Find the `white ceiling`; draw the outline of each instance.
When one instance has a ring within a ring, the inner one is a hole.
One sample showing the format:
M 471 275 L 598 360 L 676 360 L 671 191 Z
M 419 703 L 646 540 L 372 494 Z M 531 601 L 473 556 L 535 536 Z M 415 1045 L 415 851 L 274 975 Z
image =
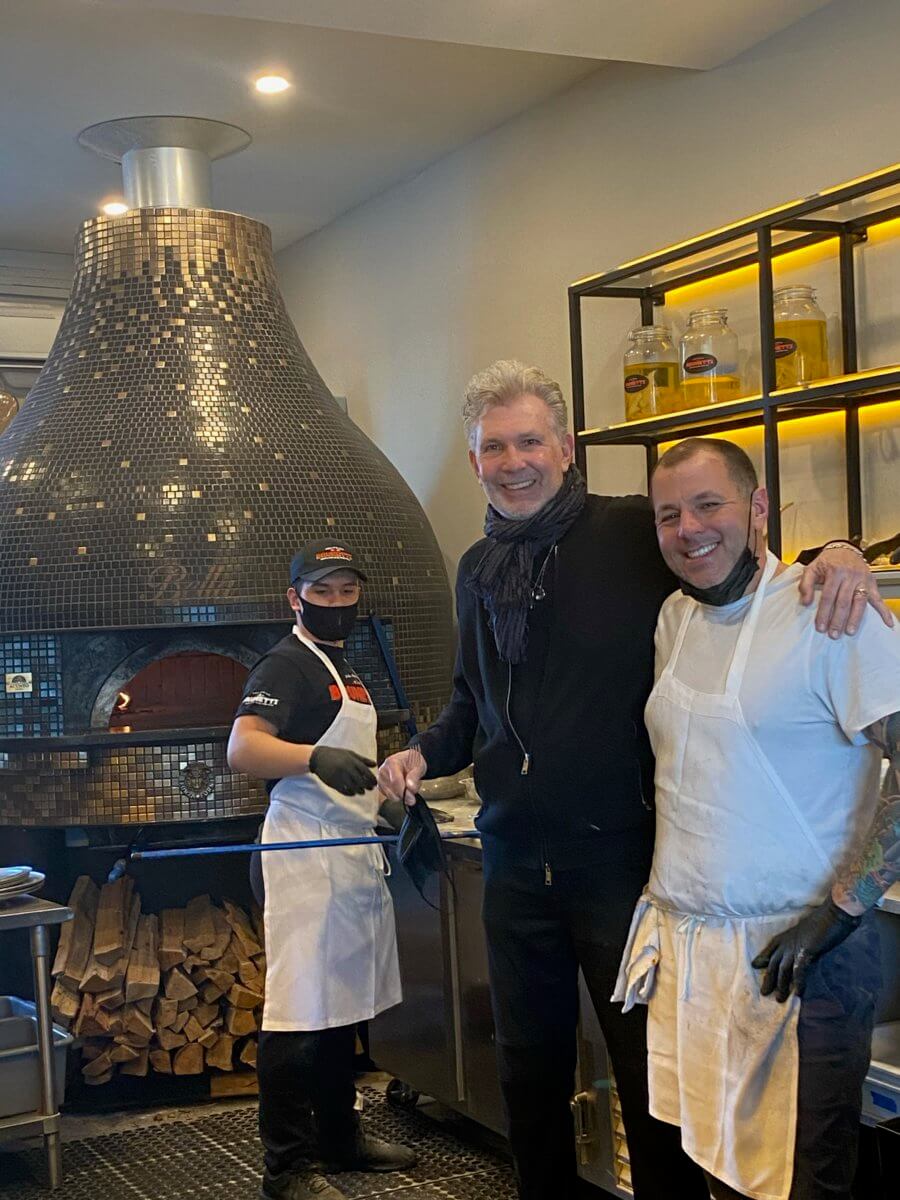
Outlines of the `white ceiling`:
M 612 60 L 703 70 L 718 65 L 827 3 L 823 0 L 562 0 L 186 0 L 3 0 L 0 28 L 0 247 L 69 252 L 77 225 L 121 189 L 119 168 L 76 145 L 76 133 L 91 123 L 122 116 L 169 113 L 212 117 L 244 126 L 254 137 L 249 149 L 214 166 L 215 204 L 257 217 L 271 226 L 277 249 L 295 240 Z M 260 97 L 251 80 L 266 70 L 287 74 L 295 87 L 278 97 Z

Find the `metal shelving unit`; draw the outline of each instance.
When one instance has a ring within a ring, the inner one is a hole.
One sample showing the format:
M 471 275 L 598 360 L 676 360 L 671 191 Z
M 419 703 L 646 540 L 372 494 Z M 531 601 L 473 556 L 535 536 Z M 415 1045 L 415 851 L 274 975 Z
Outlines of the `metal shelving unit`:
M 900 217 L 900 164 L 764 212 L 573 283 L 569 289 L 569 306 L 573 407 L 577 464 L 586 475 L 588 445 L 642 445 L 646 451 L 648 474 L 656 460 L 659 443 L 683 437 L 756 425 L 763 427 L 765 476 L 770 499 L 769 539 L 774 553 L 781 553 L 780 486 L 778 426 L 787 419 L 843 410 L 844 418 L 848 537 L 862 538 L 862 515 L 859 416 L 860 407 L 900 398 L 900 363 L 865 372 L 858 369 L 854 248 L 867 240 L 870 227 Z M 655 309 L 666 304 L 668 292 L 749 266 L 757 266 L 761 392 L 729 402 L 601 428 L 586 429 L 582 333 L 583 301 L 593 298 L 633 299 L 640 305 L 641 324 L 653 325 Z M 839 270 L 842 374 L 804 387 L 775 390 L 773 263 L 781 255 L 836 238 Z

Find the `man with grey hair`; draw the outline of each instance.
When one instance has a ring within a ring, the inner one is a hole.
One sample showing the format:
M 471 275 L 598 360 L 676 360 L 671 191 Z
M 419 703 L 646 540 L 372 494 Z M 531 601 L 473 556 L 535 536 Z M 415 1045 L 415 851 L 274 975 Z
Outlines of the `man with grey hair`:
M 574 444 L 560 387 L 536 368 L 501 360 L 469 382 L 464 410 L 471 465 L 489 500 L 484 537 L 460 561 L 456 590 L 459 642 L 452 699 L 417 744 L 385 761 L 378 774 L 384 793 L 410 802 L 423 777 L 453 774 L 473 761 L 482 808 L 476 820 L 484 851 L 484 910 L 500 1076 L 521 1197 L 525 1200 L 567 1200 L 578 1188 L 570 1101 L 574 1080 L 580 966 L 609 1049 L 626 1130 L 636 1200 L 707 1197 L 702 1175 L 680 1150 L 677 1130 L 653 1119 L 648 1113 L 645 1016 L 642 1005 L 624 1016 L 609 1003 L 632 913 L 649 871 L 653 841 L 653 760 L 642 713 L 653 682 L 653 635 L 660 606 L 677 582 L 659 556 L 648 498 L 589 495 L 573 460 Z M 874 587 L 859 552 L 845 546 L 834 550 L 818 618 L 835 631 L 858 624 L 865 601 L 853 589 Z M 806 600 L 827 570 L 820 560 L 803 575 Z

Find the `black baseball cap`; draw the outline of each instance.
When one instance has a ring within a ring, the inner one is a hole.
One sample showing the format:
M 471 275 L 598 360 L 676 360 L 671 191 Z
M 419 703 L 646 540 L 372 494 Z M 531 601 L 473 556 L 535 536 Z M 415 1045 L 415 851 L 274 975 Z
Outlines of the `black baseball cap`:
M 307 583 L 316 581 L 338 570 L 350 570 L 356 573 L 362 581 L 366 582 L 366 576 L 358 564 L 358 560 L 351 549 L 345 542 L 332 539 L 321 539 L 307 543 L 302 547 L 292 559 L 290 567 L 290 579 L 292 586 L 297 582 Z

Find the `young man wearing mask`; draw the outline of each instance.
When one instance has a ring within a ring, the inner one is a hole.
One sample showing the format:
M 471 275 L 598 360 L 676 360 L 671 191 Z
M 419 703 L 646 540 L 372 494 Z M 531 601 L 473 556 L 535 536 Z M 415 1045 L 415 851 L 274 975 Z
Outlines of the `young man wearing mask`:
M 692 437 L 662 455 L 650 489 L 660 550 L 682 588 L 663 603 L 656 630 L 656 681 L 645 711 L 656 762 L 657 841 L 649 883 L 637 906 L 616 992 L 628 1011 L 636 1000 L 648 1004 L 649 1104 L 653 1115 L 680 1128 L 683 1148 L 707 1171 L 711 1195 L 721 1200 L 744 1196 L 778 1200 L 851 1200 L 863 1080 L 867 1069 L 879 979 L 877 933 L 867 911 L 900 874 L 900 632 L 867 621 L 856 636 L 838 641 L 820 637 L 796 593 L 801 569 L 787 566 L 766 549 L 767 497 L 745 452 L 730 442 Z M 881 755 L 890 759 L 884 794 L 878 801 Z
M 622 1106 L 636 1200 L 707 1196 L 702 1173 L 681 1151 L 676 1131 L 648 1116 L 644 1009 L 624 1015 L 609 1002 L 635 902 L 647 877 L 653 845 L 653 763 L 642 712 L 653 681 L 653 632 L 661 603 L 678 583 L 660 559 L 647 498 L 591 496 L 573 462 L 573 440 L 560 387 L 537 368 L 502 360 L 469 381 L 464 414 L 470 461 L 489 501 L 484 537 L 460 561 L 456 590 L 459 642 L 452 700 L 414 747 L 389 758 L 378 773 L 385 794 L 410 801 L 423 777 L 453 774 L 474 759 L 484 860 L 484 914 L 499 1070 L 522 1200 L 562 1200 L 578 1187 L 570 1103 L 574 1081 L 579 966 L 584 974 L 608 1046 Z M 859 554 L 847 546 L 827 553 L 802 578 L 808 600 L 829 556 L 838 567 L 823 589 L 818 619 L 835 633 L 861 619 L 870 572 Z
M 388 1171 L 412 1167 L 416 1155 L 405 1147 L 384 1143 L 363 1132 L 355 1108 L 354 1062 L 356 1025 L 401 1001 L 393 909 L 385 881 L 383 850 L 374 844 L 331 848 L 261 853 L 267 958 L 265 1001 L 257 1064 L 260 1092 L 260 1134 L 266 1152 L 262 1200 L 341 1200 L 344 1194 L 327 1182 L 321 1170 Z M 262 835 L 263 843 L 363 836 L 373 833 L 381 799 L 372 770 L 376 756 L 376 713 L 366 688 L 344 657 L 342 646 L 355 627 L 363 573 L 350 547 L 333 539 L 308 543 L 292 560 L 287 598 L 296 615 L 296 626 L 251 671 L 229 740 L 228 766 L 269 781 L 270 800 Z

